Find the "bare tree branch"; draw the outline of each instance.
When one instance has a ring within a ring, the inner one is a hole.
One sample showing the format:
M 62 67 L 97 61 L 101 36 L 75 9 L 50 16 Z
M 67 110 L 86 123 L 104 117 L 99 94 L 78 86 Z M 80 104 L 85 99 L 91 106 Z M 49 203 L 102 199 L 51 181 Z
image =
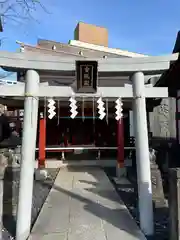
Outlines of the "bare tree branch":
M 41 0 L 0 0 L 0 17 L 2 21 L 2 24 L 4 27 L 9 24 L 13 24 L 20 25 L 24 24 L 25 21 L 32 20 L 39 22 L 33 17 L 33 13 L 38 9 L 41 8 L 44 12 L 49 14 L 48 10 L 45 7 L 41 2 Z M 0 67 L 0 79 L 4 79 L 9 77 L 14 74 L 14 73 L 3 71 Z M 3 42 L 7 40 L 7 37 L 3 36 L 4 37 L 0 37 L 0 48 L 3 44 Z
M 5 25 L 11 21 L 18 23 L 22 23 L 23 22 L 26 20 L 32 19 L 36 20 L 33 17 L 33 13 L 36 11 L 38 7 L 42 8 L 47 14 L 48 12 L 44 5 L 40 2 L 42 0 L 0 0 L 0 17 L 2 18 L 3 24 L 4 25 Z

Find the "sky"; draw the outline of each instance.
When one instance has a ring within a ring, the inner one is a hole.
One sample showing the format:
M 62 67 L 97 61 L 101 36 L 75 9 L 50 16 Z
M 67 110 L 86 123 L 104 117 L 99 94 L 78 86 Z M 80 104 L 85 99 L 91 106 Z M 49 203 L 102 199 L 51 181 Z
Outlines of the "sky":
M 41 2 L 47 11 L 44 11 L 41 7 L 37 6 L 36 10 L 32 14 L 34 18 L 19 22 L 8 21 L 4 27 L 4 32 L 0 34 L 0 38 L 3 39 L 0 50 L 16 51 L 18 47 L 16 40 L 34 45 L 37 44 L 37 38 L 53 40 L 66 43 L 73 38 L 74 29 L 79 21 L 106 27 L 109 33 L 109 47 L 113 47 L 134 52 L 152 55 L 162 55 L 171 53 L 173 49 L 177 33 L 180 29 L 180 0 L 153 0 L 149 1 L 141 0 L 78 0 L 41 0 Z

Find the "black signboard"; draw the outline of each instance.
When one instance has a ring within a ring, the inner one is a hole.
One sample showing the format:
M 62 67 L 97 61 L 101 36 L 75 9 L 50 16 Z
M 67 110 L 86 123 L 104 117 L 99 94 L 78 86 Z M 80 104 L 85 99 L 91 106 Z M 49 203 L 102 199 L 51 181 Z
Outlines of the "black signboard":
M 77 92 L 82 93 L 94 93 L 97 91 L 97 87 L 98 69 L 98 62 L 96 61 L 76 61 L 76 74 L 77 88 Z

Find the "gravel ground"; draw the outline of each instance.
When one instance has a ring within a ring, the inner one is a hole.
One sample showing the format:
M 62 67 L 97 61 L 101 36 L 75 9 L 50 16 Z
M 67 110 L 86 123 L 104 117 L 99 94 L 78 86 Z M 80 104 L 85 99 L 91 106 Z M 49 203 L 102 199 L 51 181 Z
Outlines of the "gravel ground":
M 4 201 L 3 199 L 4 204 L 3 227 L 4 225 L 3 232 L 3 240 L 14 239 L 15 235 L 16 223 L 16 216 L 17 204 L 18 196 L 19 176 L 19 172 L 20 174 L 19 168 L 15 168 L 12 173 L 12 169 L 8 169 L 5 175 L 4 188 Z M 47 185 L 43 184 L 40 183 L 42 182 L 34 181 L 33 197 L 32 218 L 32 227 L 34 223 L 48 194 L 54 182 L 56 176 L 59 170 L 60 169 L 48 169 L 49 176 L 49 180 L 44 181 L 48 183 Z
M 114 181 L 113 179 L 116 175 L 115 176 L 116 172 L 114 168 L 106 168 L 105 171 L 108 176 L 115 187 L 118 193 L 125 204 L 136 221 L 139 226 L 138 202 L 137 195 L 135 191 L 133 190 L 138 186 L 135 186 L 135 183 L 130 186 L 126 187 L 121 185 L 122 186 L 117 186 Z M 154 212 L 155 232 L 155 236 L 150 239 L 155 240 L 168 240 L 169 233 L 168 230 L 168 207 L 164 205 L 160 205 L 158 201 L 157 196 L 153 196 L 154 204 Z

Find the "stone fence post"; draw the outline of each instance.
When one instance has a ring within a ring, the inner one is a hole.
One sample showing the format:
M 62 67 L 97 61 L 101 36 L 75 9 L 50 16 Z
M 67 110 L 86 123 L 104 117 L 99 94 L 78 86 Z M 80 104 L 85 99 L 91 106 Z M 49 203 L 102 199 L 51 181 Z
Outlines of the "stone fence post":
M 169 218 L 170 240 L 179 240 L 180 238 L 180 168 L 170 168 L 169 171 Z

